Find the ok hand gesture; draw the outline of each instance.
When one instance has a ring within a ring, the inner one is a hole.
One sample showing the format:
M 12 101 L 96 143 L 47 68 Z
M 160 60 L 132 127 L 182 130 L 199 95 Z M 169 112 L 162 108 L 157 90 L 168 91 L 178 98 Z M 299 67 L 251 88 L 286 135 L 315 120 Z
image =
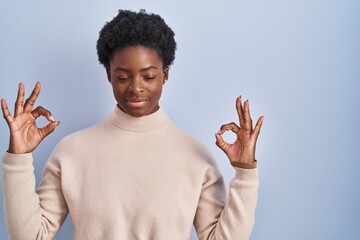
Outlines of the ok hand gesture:
M 19 84 L 18 92 L 15 107 L 14 117 L 12 117 L 5 99 L 1 99 L 1 106 L 4 117 L 10 129 L 10 139 L 8 152 L 16 154 L 29 153 L 33 151 L 47 135 L 54 131 L 59 122 L 54 120 L 50 112 L 41 106 L 37 107 L 33 110 L 34 105 L 40 93 L 41 86 L 39 82 L 37 82 L 29 98 L 24 102 L 25 89 L 22 83 Z M 40 129 L 36 124 L 36 119 L 41 116 L 43 116 L 51 123 Z
M 243 107 L 241 96 L 236 99 L 236 107 L 240 123 L 240 127 L 233 122 L 228 124 L 222 125 L 218 133 L 216 133 L 216 144 L 219 148 L 223 150 L 228 157 L 231 163 L 236 165 L 236 163 L 251 164 L 255 162 L 255 154 L 256 142 L 260 132 L 261 126 L 265 117 L 263 116 L 260 117 L 257 122 L 255 128 L 252 127 L 252 120 L 250 115 L 249 106 L 249 100 L 245 101 Z M 236 138 L 235 142 L 231 144 L 224 141 L 222 137 L 223 133 L 230 130 L 236 134 Z

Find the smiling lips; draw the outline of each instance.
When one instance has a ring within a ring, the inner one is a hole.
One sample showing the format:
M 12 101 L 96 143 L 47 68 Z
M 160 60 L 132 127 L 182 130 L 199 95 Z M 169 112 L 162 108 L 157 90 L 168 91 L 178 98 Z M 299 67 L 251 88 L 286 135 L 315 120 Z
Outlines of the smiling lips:
M 131 107 L 141 107 L 145 105 L 147 103 L 148 99 L 142 98 L 133 98 L 131 99 L 126 99 L 125 102 Z

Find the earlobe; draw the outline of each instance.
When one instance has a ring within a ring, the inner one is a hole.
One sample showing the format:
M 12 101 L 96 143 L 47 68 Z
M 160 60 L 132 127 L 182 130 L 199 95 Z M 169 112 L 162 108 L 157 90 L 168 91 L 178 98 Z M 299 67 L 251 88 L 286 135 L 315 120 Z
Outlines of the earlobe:
M 164 74 L 164 79 L 163 83 L 166 84 L 164 83 L 168 80 L 169 74 L 169 67 L 166 67 L 163 72 Z

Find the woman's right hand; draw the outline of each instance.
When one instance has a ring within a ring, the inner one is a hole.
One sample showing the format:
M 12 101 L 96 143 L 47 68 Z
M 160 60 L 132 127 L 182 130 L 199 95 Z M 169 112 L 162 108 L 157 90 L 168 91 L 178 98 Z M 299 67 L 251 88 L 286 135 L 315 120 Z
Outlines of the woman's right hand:
M 5 99 L 1 99 L 1 106 L 4 117 L 10 129 L 10 139 L 8 153 L 18 154 L 29 153 L 36 149 L 36 148 L 45 137 L 54 131 L 54 129 L 58 126 L 60 122 L 53 119 L 50 112 L 41 106 L 37 107 L 33 110 L 34 105 L 40 93 L 41 86 L 39 82 L 37 82 L 29 98 L 24 102 L 25 89 L 22 83 L 19 84 L 17 99 L 15 105 L 15 111 L 12 117 Z M 51 123 L 40 129 L 36 124 L 36 119 L 41 116 L 43 116 Z

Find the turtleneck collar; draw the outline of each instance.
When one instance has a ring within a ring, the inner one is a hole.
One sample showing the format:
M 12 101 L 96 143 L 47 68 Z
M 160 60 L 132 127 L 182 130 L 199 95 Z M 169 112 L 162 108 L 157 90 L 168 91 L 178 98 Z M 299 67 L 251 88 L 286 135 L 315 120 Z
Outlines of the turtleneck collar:
M 116 127 L 127 131 L 138 132 L 146 132 L 154 130 L 160 128 L 169 122 L 169 118 L 165 113 L 160 107 L 156 112 L 142 117 L 134 117 L 130 115 L 123 112 L 119 107 L 115 106 L 114 110 L 111 114 L 109 118 L 110 122 Z

